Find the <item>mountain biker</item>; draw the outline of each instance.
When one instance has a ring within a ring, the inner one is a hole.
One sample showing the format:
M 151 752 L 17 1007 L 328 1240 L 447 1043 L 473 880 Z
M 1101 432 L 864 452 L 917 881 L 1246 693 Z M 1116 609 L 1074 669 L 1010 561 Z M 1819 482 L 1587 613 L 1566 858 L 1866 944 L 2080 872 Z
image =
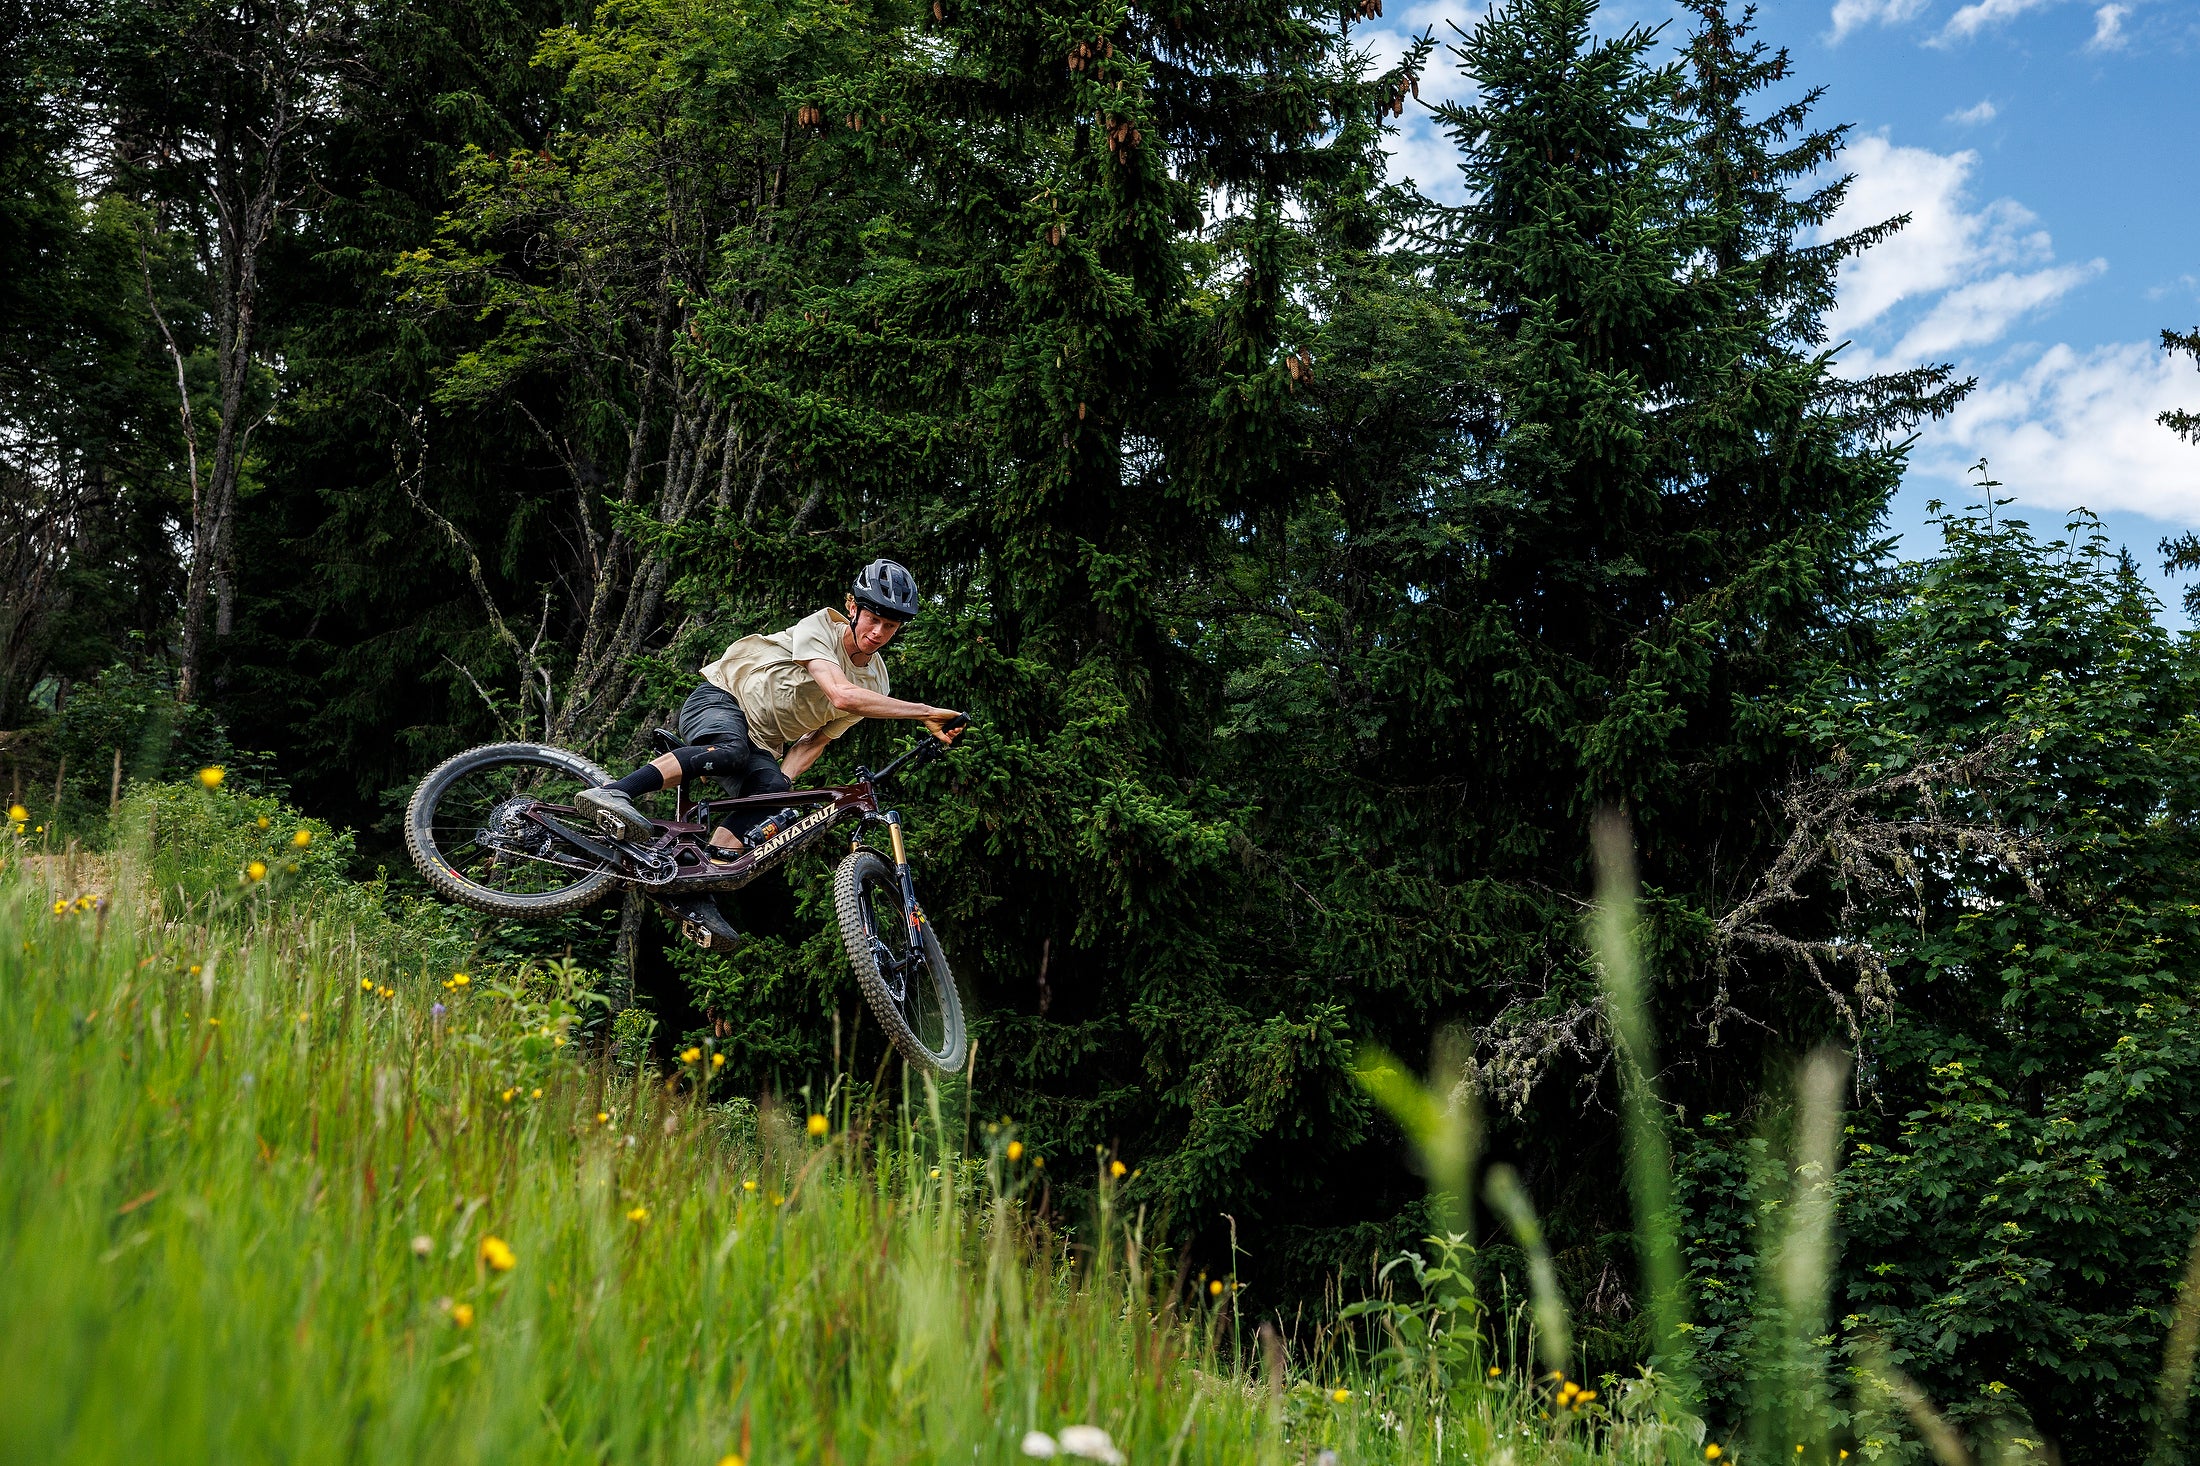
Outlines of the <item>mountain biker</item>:
M 655 831 L 633 799 L 700 775 L 715 776 L 730 797 L 787 791 L 833 741 L 865 717 L 920 719 L 942 743 L 951 743 L 959 732 L 942 726 L 960 716 L 956 710 L 893 698 L 881 651 L 916 613 L 920 602 L 914 579 L 902 565 L 881 557 L 860 571 L 846 597 L 846 614 L 827 606 L 778 633 L 747 636 L 731 644 L 721 657 L 700 669 L 703 682 L 686 698 L 676 726 L 684 745 L 608 785 L 577 794 L 573 805 L 607 830 L 633 840 L 648 840 Z M 723 824 L 710 835 L 711 859 L 730 864 L 740 853 L 740 838 Z

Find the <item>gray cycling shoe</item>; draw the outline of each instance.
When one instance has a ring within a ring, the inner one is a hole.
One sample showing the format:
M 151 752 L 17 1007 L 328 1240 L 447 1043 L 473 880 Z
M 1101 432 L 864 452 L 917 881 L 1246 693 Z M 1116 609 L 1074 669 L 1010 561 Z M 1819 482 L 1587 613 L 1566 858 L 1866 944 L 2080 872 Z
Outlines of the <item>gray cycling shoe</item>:
M 655 828 L 623 791 L 607 786 L 583 791 L 574 796 L 574 807 L 605 833 L 631 841 L 646 841 L 653 836 Z
M 683 936 L 700 948 L 727 956 L 744 945 L 749 939 L 728 921 L 712 897 L 703 895 L 662 901 L 663 906 L 680 919 Z

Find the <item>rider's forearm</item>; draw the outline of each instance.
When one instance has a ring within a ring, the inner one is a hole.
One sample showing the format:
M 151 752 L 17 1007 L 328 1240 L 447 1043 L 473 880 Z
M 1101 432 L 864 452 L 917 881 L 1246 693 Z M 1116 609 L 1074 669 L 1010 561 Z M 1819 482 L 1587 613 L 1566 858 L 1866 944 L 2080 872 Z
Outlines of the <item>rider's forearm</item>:
M 791 781 L 797 779 L 812 766 L 821 755 L 829 741 L 820 730 L 806 735 L 790 747 L 781 764 L 781 773 Z
M 930 705 L 902 700 L 850 684 L 833 701 L 838 710 L 872 718 L 923 719 L 932 717 L 942 711 Z

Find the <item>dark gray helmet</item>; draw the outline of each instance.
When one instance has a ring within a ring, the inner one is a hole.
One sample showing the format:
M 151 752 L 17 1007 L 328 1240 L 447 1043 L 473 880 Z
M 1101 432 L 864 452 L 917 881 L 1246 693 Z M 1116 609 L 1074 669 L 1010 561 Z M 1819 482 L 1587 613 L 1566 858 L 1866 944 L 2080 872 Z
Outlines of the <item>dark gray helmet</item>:
M 851 593 L 859 608 L 867 608 L 879 615 L 900 622 L 906 622 L 914 618 L 919 607 L 918 590 L 911 574 L 899 563 L 882 558 L 866 566 L 855 579 Z

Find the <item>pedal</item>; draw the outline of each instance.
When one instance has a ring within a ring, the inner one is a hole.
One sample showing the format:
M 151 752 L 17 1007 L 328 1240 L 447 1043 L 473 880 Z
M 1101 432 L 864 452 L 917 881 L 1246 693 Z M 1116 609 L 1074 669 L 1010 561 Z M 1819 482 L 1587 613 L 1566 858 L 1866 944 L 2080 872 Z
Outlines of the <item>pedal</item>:
M 717 955 L 730 955 L 746 944 L 748 936 L 732 926 L 711 896 L 699 896 L 663 901 L 663 906 L 680 920 L 682 937 L 703 949 Z

